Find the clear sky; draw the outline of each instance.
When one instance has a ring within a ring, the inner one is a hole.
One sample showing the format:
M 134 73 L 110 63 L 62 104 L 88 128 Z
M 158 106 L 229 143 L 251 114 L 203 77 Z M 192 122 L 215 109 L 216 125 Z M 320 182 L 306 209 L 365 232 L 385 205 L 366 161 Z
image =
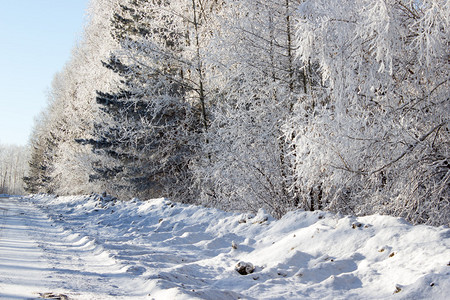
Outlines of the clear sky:
M 46 106 L 47 100 L 46 96 L 55 73 L 61 70 L 70 57 L 72 48 L 81 35 L 85 19 L 85 13 L 89 0 L 0 0 L 0 144 L 10 144 L 25 145 L 28 141 L 35 119 Z

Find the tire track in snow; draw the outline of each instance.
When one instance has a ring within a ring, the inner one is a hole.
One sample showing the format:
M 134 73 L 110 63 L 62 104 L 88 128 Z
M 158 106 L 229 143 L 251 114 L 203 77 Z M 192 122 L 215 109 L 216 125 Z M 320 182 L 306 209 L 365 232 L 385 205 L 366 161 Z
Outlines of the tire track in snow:
M 6 235 L 0 239 L 0 276 L 0 298 L 25 297 L 23 298 L 37 297 L 40 293 L 53 292 L 67 295 L 72 299 L 119 299 L 140 298 L 134 292 L 136 286 L 130 285 L 130 275 L 124 271 L 121 265 L 116 263 L 104 249 L 97 244 L 93 238 L 80 236 L 55 224 L 48 216 L 45 210 L 40 209 L 30 202 L 17 198 L 5 198 L 0 203 L 3 211 L 7 211 L 7 218 L 2 218 L 3 228 L 1 234 Z M 127 277 L 127 287 L 122 284 L 124 277 Z M 11 270 L 16 270 L 9 276 Z
M 40 230 L 38 227 L 30 228 L 26 225 L 25 217 L 27 210 L 24 210 L 19 207 L 19 199 L 4 197 L 0 199 L 1 222 L 0 233 L 0 299 L 18 299 L 33 298 L 38 296 L 38 292 L 49 287 L 53 288 L 56 286 L 51 278 L 51 269 L 49 264 L 43 257 L 43 252 L 39 247 L 37 242 L 32 238 L 33 232 Z M 29 221 L 33 222 L 36 218 L 32 215 L 28 215 Z

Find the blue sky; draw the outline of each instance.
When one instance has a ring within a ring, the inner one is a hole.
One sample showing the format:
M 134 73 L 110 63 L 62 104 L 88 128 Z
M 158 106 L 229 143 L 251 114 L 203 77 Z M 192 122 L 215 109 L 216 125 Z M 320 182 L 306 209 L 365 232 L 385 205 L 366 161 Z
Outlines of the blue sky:
M 81 36 L 85 18 L 85 10 L 90 0 L 0 0 L 0 144 L 12 144 L 25 145 L 28 141 L 35 119 L 46 106 L 47 100 L 46 94 L 48 91 L 55 73 L 61 70 L 65 63 L 69 60 L 72 48 Z

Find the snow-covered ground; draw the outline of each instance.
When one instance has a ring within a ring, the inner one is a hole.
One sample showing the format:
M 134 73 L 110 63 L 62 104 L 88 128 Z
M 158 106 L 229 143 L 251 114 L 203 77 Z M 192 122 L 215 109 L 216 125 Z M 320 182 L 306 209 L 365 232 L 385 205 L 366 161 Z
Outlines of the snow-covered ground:
M 60 197 L 34 196 L 26 198 L 0 198 L 0 299 L 23 299 L 38 298 L 46 293 L 61 294 L 74 299 L 320 299 L 448 299 L 450 292 L 450 229 L 442 227 L 412 226 L 402 219 L 379 215 L 356 218 L 347 216 L 339 216 L 324 212 L 291 212 L 279 220 L 275 220 L 261 210 L 257 215 L 228 213 L 218 210 L 174 203 L 163 199 L 122 201 L 113 201 L 96 196 Z M 235 269 L 237 262 L 248 262 L 254 266 L 253 274 L 241 275 Z

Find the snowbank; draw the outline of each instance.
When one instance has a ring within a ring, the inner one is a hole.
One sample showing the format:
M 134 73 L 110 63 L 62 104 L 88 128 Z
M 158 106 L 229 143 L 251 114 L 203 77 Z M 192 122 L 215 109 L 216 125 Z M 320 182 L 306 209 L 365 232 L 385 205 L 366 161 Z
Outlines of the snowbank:
M 320 211 L 310 212 L 297 211 L 289 213 L 279 220 L 275 220 L 262 210 L 256 215 L 227 213 L 219 210 L 175 203 L 164 199 L 121 201 L 93 196 L 63 197 L 52 197 L 41 195 L 30 198 L 54 223 L 72 237 L 74 243 L 81 243 L 106 259 L 115 261 L 125 275 L 121 281 L 132 280 L 138 294 L 157 299 L 276 299 L 446 299 L 450 293 L 450 230 L 444 227 L 412 226 L 402 219 L 378 215 L 363 217 L 340 216 Z M 240 275 L 235 269 L 238 262 L 247 262 L 254 266 L 253 272 L 247 275 Z

